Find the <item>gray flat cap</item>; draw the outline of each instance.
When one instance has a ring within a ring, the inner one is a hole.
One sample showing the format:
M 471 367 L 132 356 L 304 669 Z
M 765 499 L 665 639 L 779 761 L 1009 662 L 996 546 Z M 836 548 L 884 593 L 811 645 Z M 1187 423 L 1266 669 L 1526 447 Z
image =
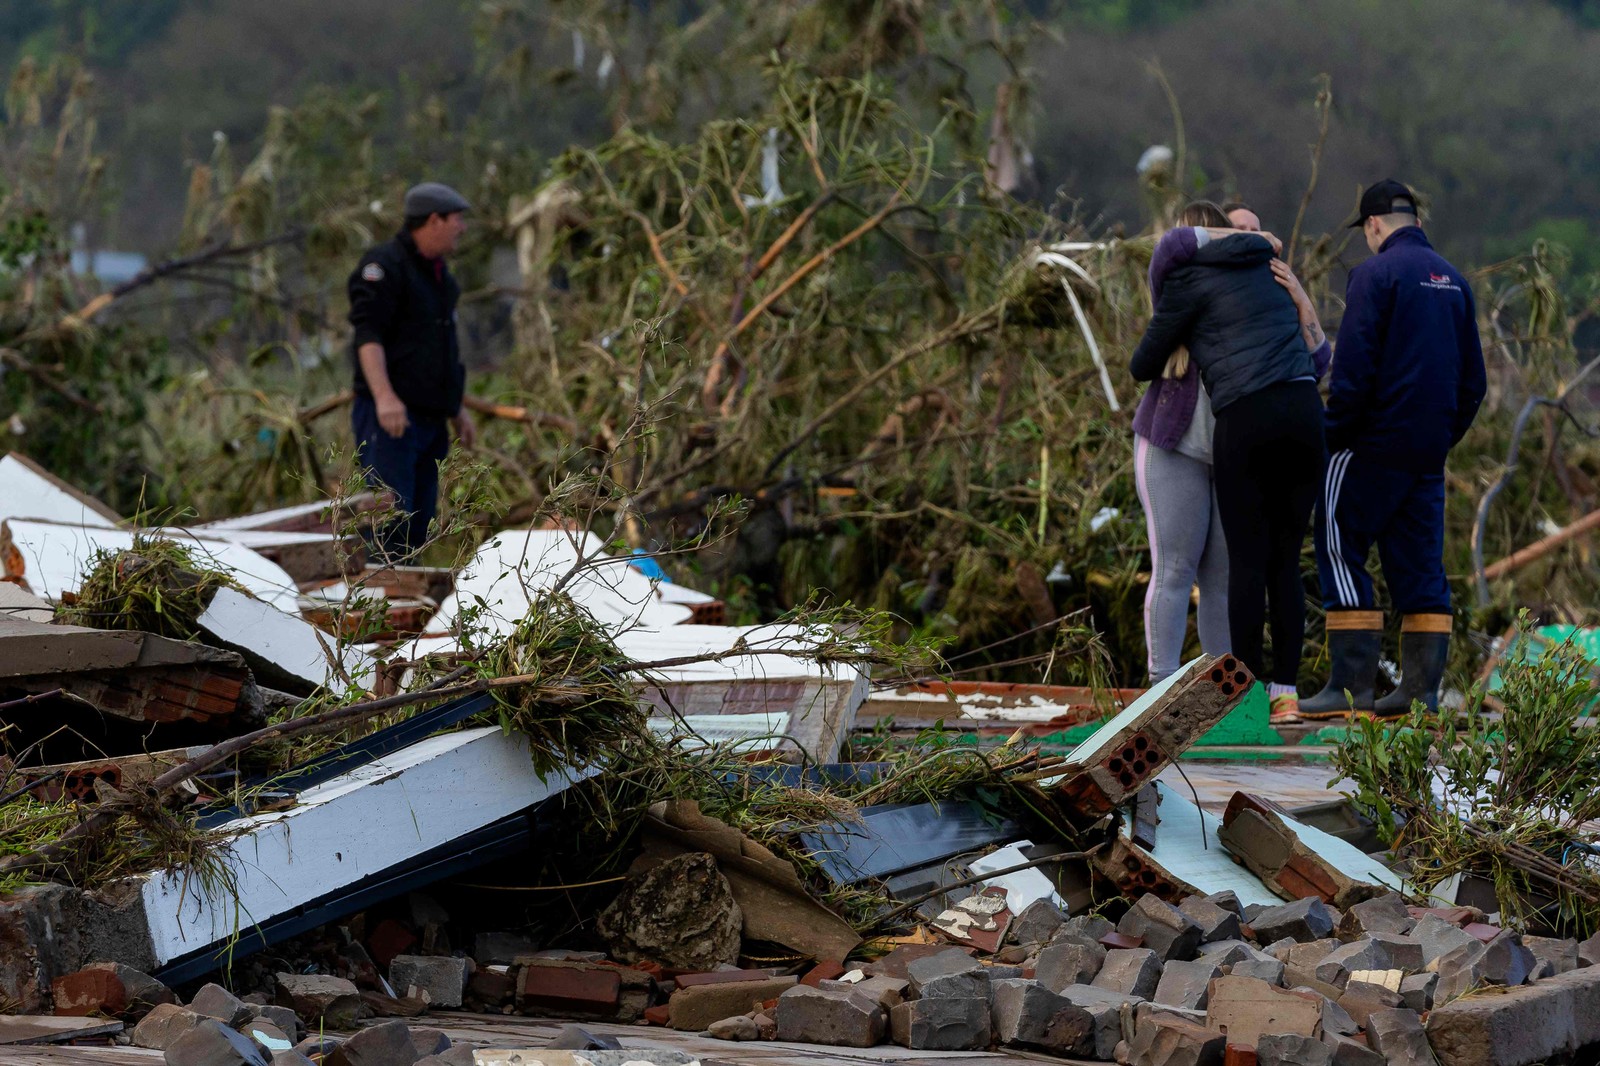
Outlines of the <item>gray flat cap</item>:
M 407 217 L 429 215 L 436 213 L 443 215 L 470 210 L 470 204 L 459 192 L 444 184 L 436 182 L 426 182 L 414 186 L 406 192 L 403 204 L 403 212 Z

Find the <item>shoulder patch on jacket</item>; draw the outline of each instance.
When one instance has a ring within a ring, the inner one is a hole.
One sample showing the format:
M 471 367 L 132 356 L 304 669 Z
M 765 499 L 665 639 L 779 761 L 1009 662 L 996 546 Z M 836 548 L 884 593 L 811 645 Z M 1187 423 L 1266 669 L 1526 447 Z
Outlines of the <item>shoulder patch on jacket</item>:
M 377 262 L 369 262 L 362 268 L 361 277 L 366 281 L 375 283 L 381 281 L 385 275 L 383 268 Z

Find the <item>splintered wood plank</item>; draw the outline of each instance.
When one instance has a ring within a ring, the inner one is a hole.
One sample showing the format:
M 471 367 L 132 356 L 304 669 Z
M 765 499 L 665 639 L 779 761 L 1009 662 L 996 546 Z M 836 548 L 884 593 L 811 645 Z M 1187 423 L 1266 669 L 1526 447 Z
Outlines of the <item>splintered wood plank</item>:
M 116 1034 L 125 1028 L 122 1022 L 87 1018 L 32 1015 L 0 1015 L 0 1045 L 18 1045 L 52 1043 L 71 1039 Z M 4 1061 L 13 1061 L 9 1050 Z
M 130 1047 L 27 1046 L 7 1045 L 3 1060 L 9 1066 L 151 1066 L 165 1061 L 164 1052 Z

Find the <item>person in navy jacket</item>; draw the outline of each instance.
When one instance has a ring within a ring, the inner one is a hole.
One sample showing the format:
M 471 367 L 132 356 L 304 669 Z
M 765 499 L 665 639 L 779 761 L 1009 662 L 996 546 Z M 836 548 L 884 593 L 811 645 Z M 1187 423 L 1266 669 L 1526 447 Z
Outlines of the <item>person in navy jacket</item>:
M 1450 592 L 1443 565 L 1444 469 L 1447 455 L 1472 424 L 1487 387 L 1471 287 L 1459 272 L 1433 249 L 1419 223 L 1415 196 L 1403 183 L 1385 179 L 1364 191 L 1356 221 L 1374 255 L 1351 272 L 1331 370 L 1325 429 L 1329 460 L 1314 522 L 1316 552 L 1325 606 L 1331 670 L 1327 687 L 1300 705 L 1303 716 L 1324 717 L 1362 710 L 1388 716 L 1405 712 L 1417 699 L 1434 710 L 1447 656 L 1452 622 Z M 1401 681 L 1393 695 L 1373 701 L 1383 625 L 1365 563 L 1375 543 L 1395 610 L 1402 615 Z

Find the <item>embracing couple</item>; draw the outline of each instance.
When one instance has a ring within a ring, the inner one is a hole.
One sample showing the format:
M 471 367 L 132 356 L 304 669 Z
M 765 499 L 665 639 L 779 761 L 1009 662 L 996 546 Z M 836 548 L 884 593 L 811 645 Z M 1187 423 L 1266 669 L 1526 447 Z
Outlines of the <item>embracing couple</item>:
M 1191 203 L 1157 245 L 1149 272 L 1155 313 L 1130 363 L 1135 379 L 1152 382 L 1135 414 L 1135 473 L 1149 531 L 1153 571 L 1144 606 L 1151 683 L 1180 669 L 1191 590 L 1199 586 L 1198 627 L 1201 646 L 1210 655 L 1231 651 L 1267 684 L 1273 720 L 1406 711 L 1414 698 L 1436 707 L 1450 634 L 1450 593 L 1443 567 L 1444 464 L 1447 453 L 1468 429 L 1484 394 L 1484 370 L 1470 286 L 1433 250 L 1418 223 L 1415 196 L 1399 182 L 1383 181 L 1365 191 L 1356 220 L 1374 257 L 1352 271 L 1336 360 L 1308 297 L 1253 212 L 1243 204 Z M 1318 567 L 1328 619 L 1331 677 L 1318 695 L 1299 702 L 1295 686 L 1304 639 L 1305 603 L 1298 559 L 1315 511 Z M 1394 696 L 1373 700 L 1383 628 L 1365 561 L 1376 543 L 1394 604 L 1402 616 L 1402 681 Z M 1274 662 L 1265 669 L 1263 629 L 1269 618 Z M 1317 384 L 1332 365 L 1326 412 Z

